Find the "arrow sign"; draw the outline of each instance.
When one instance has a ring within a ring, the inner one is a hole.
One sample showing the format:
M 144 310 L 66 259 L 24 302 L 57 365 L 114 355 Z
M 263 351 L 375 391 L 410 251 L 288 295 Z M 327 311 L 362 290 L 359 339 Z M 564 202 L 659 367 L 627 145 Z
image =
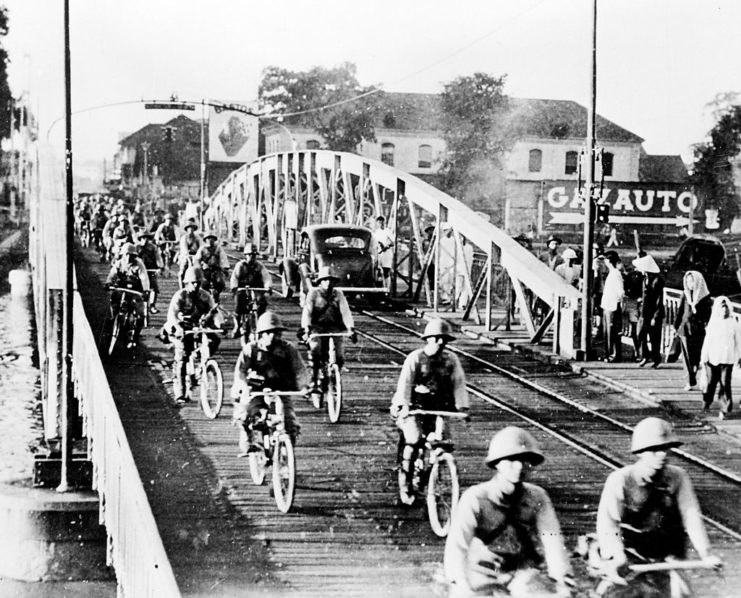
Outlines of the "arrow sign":
M 609 223 L 626 224 L 674 225 L 679 227 L 689 225 L 690 219 L 682 216 L 670 217 L 630 216 L 609 215 Z M 548 224 L 571 224 L 576 225 L 583 224 L 585 217 L 583 213 L 577 212 L 550 212 L 551 219 Z M 693 222 L 699 222 L 697 219 Z

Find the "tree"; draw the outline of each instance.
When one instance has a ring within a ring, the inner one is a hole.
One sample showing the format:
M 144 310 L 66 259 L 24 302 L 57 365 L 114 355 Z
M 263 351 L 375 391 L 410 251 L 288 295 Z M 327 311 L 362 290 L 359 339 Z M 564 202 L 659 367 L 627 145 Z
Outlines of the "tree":
M 4 47 L 0 43 L 0 108 L 0 138 L 7 138 L 10 136 L 11 116 L 11 111 L 15 109 L 8 80 L 8 75 L 7 68 L 10 61 L 8 54 Z M 4 37 L 8 34 L 9 28 L 9 21 L 7 8 L 0 5 L 0 37 Z
M 258 102 L 261 112 L 278 117 L 298 112 L 303 114 L 285 117 L 285 123 L 313 127 L 322 137 L 330 150 L 354 152 L 361 141 L 375 141 L 374 119 L 377 113 L 373 87 L 362 87 L 357 81 L 355 64 L 344 63 L 331 69 L 316 67 L 304 72 L 291 71 L 273 66 L 264 68 L 258 94 Z
M 709 134 L 708 140 L 694 146 L 694 160 L 690 180 L 701 200 L 707 207 L 718 210 L 721 229 L 729 228 L 733 218 L 739 214 L 739 196 L 734 178 L 731 160 L 741 152 L 741 105 L 728 103 L 737 99 L 734 95 L 723 94 L 716 99 L 714 112 L 717 122 Z
M 507 97 L 504 93 L 505 76 L 496 78 L 484 73 L 476 73 L 471 76 L 459 77 L 446 84 L 441 95 L 443 116 L 444 137 L 447 144 L 447 156 L 441 167 L 441 185 L 446 192 L 463 200 L 473 207 L 479 208 L 492 207 L 493 195 L 503 180 L 502 171 L 502 155 L 511 148 L 516 136 L 515 128 L 507 117 L 509 106 Z

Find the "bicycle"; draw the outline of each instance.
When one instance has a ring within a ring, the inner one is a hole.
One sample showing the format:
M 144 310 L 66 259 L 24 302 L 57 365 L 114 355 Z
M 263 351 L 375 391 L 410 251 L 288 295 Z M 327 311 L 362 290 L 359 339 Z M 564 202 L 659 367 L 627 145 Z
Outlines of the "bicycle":
M 267 404 L 266 413 L 248 424 L 255 435 L 253 448 L 262 447 L 248 453 L 250 475 L 254 484 L 263 485 L 268 467 L 272 465 L 272 485 L 274 498 L 279 511 L 286 513 L 291 509 L 295 495 L 296 467 L 293 443 L 285 428 L 285 420 L 282 397 L 297 396 L 305 396 L 301 391 L 276 391 L 265 389 L 261 391 L 240 392 L 239 410 L 235 410 L 234 421 L 244 421 L 247 417 L 247 406 L 251 399 L 262 396 Z
M 86 220 L 82 220 L 79 224 L 79 234 L 81 246 L 84 248 L 90 247 L 91 237 L 90 223 Z
M 403 469 L 403 455 L 406 444 L 403 433 L 399 430 L 399 440 L 397 457 L 398 469 L 399 498 L 403 505 L 412 506 L 423 493 L 426 497 L 428 519 L 434 533 L 440 537 L 446 537 L 450 526 L 450 519 L 460 496 L 460 486 L 456 463 L 452 453 L 454 446 L 452 442 L 443 438 L 444 418 L 467 419 L 467 414 L 453 411 L 443 411 L 415 409 L 409 411 L 410 416 L 435 416 L 435 429 L 425 435 L 423 443 L 412 446 L 412 453 L 409 460 L 410 472 Z
M 163 262 L 163 276 L 167 278 L 171 277 L 171 266 L 174 260 L 175 253 L 176 253 L 174 248 L 178 241 L 168 240 L 158 242 L 157 244 L 162 256 Z
M 220 268 L 214 267 L 201 267 L 204 277 L 202 288 L 210 293 L 216 303 L 219 303 L 221 290 L 220 292 L 215 289 L 219 274 L 227 275 L 228 271 L 224 271 Z M 224 282 L 222 278 L 222 291 L 224 286 Z
M 239 337 L 246 343 L 256 340 L 255 332 L 258 315 L 258 304 L 256 294 L 258 292 L 271 292 L 271 289 L 260 287 L 238 287 L 236 289 L 235 300 L 238 293 L 247 293 L 247 312 L 235 316 L 237 320 L 236 324 Z
M 134 343 L 134 335 L 136 328 L 136 321 L 137 315 L 136 311 L 135 298 L 139 298 L 143 301 L 145 297 L 144 293 L 135 290 L 131 288 L 121 287 L 113 287 L 109 289 L 112 294 L 117 292 L 121 295 L 116 309 L 111 302 L 111 318 L 112 322 L 111 335 L 107 350 L 108 356 L 112 355 L 118 339 L 122 331 L 125 331 L 128 339 L 127 345 Z
M 314 407 L 321 410 L 324 400 L 326 402 L 329 419 L 331 423 L 337 423 L 340 419 L 343 397 L 341 370 L 337 363 L 335 341 L 335 337 L 349 337 L 353 335 L 348 332 L 341 333 L 310 333 L 308 340 L 323 338 L 329 338 L 326 355 L 326 359 L 323 357 L 319 372 L 318 386 L 320 392 L 312 392 L 310 396 Z
M 224 391 L 222 373 L 217 361 L 211 356 L 209 347 L 208 338 L 208 333 L 221 333 L 220 329 L 205 328 L 200 326 L 184 331 L 183 336 L 193 335 L 195 347 L 189 356 L 186 366 L 186 372 L 187 380 L 190 386 L 188 393 L 190 396 L 193 386 L 200 385 L 200 405 L 205 416 L 209 419 L 215 419 L 219 414 L 222 408 Z
M 714 564 L 701 560 L 668 559 L 664 561 L 650 561 L 642 558 L 643 562 L 627 565 L 628 574 L 624 577 L 614 577 L 614 573 L 606 571 L 599 550 L 596 534 L 591 533 L 578 537 L 576 553 L 587 561 L 588 573 L 590 577 L 600 579 L 590 595 L 600 597 L 604 595 L 615 586 L 628 586 L 642 575 L 661 572 L 667 572 L 669 577 L 669 593 L 667 598 L 692 598 L 696 596 L 688 577 L 684 572 L 692 570 L 712 570 L 721 575 L 722 563 Z M 635 556 L 640 556 L 633 551 L 629 550 Z

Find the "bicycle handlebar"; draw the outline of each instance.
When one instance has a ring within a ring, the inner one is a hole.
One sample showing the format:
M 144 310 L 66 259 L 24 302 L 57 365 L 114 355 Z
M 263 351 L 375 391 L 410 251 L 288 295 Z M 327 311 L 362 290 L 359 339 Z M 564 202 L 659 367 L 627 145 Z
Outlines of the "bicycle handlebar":
M 202 327 L 195 327 L 190 329 L 184 330 L 183 333 L 185 335 L 191 334 L 192 335 L 203 333 L 215 333 L 217 334 L 223 331 L 220 329 L 213 329 Z
M 234 290 L 237 292 L 254 291 L 263 291 L 267 292 L 271 290 L 270 288 L 260 287 L 238 287 Z
M 144 293 L 131 289 L 124 288 L 118 287 L 111 287 L 109 290 L 112 292 L 121 292 L 128 293 L 136 295 L 140 297 L 143 297 Z
M 295 396 L 306 396 L 303 391 L 281 391 L 266 390 L 262 391 L 251 391 L 248 393 L 250 397 L 263 396 L 263 397 L 276 396 L 286 397 Z
M 629 569 L 633 572 L 639 573 L 661 571 L 699 569 L 716 569 L 717 567 L 702 560 L 677 560 L 675 561 L 667 561 L 652 563 L 643 563 L 630 565 Z
M 310 339 L 317 338 L 342 337 L 348 337 L 352 336 L 352 332 L 339 332 L 337 333 L 310 333 L 309 336 Z
M 423 415 L 445 417 L 449 417 L 459 419 L 464 419 L 469 417 L 469 414 L 460 412 L 448 411 L 430 410 L 414 409 L 409 411 L 409 415 Z

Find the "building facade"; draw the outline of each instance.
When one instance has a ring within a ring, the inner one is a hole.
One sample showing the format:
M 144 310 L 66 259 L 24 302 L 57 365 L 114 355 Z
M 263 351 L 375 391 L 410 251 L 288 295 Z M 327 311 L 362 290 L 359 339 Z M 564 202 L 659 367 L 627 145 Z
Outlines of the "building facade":
M 577 218 L 583 207 L 573 196 L 584 176 L 585 140 L 587 136 L 587 109 L 575 102 L 566 100 L 510 98 L 510 118 L 518 126 L 519 136 L 504 159 L 505 169 L 492 185 L 491 191 L 476 199 L 461 198 L 475 210 L 485 213 L 496 224 L 514 235 L 525 233 L 543 235 L 552 232 L 563 234 L 577 233 L 583 222 Z M 596 178 L 604 201 L 610 203 L 614 226 L 629 225 L 666 232 L 676 232 L 698 209 L 695 197 L 688 204 L 687 173 L 680 156 L 650 156 L 643 150 L 643 138 L 598 115 L 595 121 L 597 144 Z M 358 154 L 383 162 L 432 182 L 447 153 L 441 121 L 442 110 L 439 95 L 385 93 L 375 128 L 376 141 L 360 143 Z M 322 136 L 300 120 L 264 127 L 266 153 L 322 148 Z M 573 197 L 568 203 L 561 200 L 565 193 Z

